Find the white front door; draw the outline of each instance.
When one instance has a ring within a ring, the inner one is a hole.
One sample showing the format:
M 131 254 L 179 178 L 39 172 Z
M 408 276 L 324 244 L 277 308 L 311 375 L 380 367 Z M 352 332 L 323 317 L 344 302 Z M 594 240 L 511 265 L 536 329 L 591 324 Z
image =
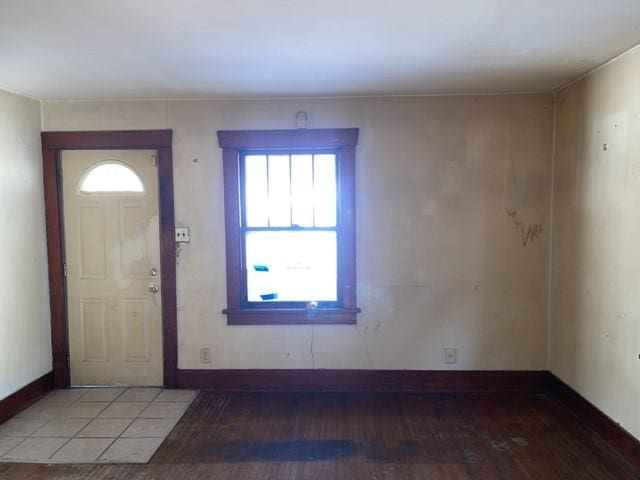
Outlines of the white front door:
M 162 385 L 162 346 L 158 204 L 158 183 L 155 150 L 97 150 L 61 152 L 63 198 L 68 326 L 71 385 Z

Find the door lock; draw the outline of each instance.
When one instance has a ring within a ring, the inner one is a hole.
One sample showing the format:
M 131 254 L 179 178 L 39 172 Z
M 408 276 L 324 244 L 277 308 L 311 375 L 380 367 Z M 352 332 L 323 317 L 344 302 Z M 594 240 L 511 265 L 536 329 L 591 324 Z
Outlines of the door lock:
M 152 277 L 156 277 L 158 274 L 158 270 L 155 268 L 151 268 L 150 272 L 149 272 Z

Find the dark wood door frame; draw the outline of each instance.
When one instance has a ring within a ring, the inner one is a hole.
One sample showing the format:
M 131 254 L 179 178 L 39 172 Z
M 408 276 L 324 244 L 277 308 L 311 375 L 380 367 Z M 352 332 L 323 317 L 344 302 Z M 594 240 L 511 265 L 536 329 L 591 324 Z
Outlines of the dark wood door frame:
M 158 155 L 159 209 L 162 318 L 164 387 L 176 387 L 177 356 L 176 280 L 172 151 L 172 130 L 133 130 L 129 131 L 50 132 L 42 132 L 44 190 L 50 295 L 54 388 L 64 388 L 70 385 L 69 351 L 66 306 L 66 283 L 64 275 L 64 238 L 61 177 L 61 150 L 99 150 L 103 149 L 156 150 Z

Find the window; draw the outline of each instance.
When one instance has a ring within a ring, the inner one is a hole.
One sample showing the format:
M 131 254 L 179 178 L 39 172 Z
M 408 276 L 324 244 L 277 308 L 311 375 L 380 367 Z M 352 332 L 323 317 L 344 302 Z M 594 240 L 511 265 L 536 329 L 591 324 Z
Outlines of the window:
M 302 130 L 286 131 L 219 131 L 218 136 L 224 160 L 227 266 L 227 315 L 229 324 L 355 323 L 357 314 L 355 274 L 355 151 L 358 129 Z
M 83 175 L 80 181 L 79 193 L 140 193 L 144 192 L 144 187 L 141 179 L 136 172 L 126 165 L 122 163 L 114 161 L 105 161 L 92 166 Z

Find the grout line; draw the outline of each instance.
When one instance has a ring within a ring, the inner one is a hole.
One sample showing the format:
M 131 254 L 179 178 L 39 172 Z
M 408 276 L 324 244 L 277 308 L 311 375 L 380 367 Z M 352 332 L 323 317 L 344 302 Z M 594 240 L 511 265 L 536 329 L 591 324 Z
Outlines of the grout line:
M 47 460 L 50 459 L 56 454 L 66 445 L 74 438 L 72 437 L 73 438 L 68 438 L 66 442 L 64 443 L 50 455 L 47 458 Z M 56 437 L 50 437 L 53 438 L 58 438 Z M 32 437 L 35 438 L 37 437 Z
M 14 436 L 14 438 L 21 438 L 20 442 L 6 452 L 5 453 L 4 455 L 0 456 L 0 461 L 2 461 L 2 459 L 5 459 L 7 454 L 8 454 L 23 443 L 25 442 L 28 437 L 20 437 Z
M 116 442 L 119 437 L 115 437 L 117 438 L 113 438 L 112 440 L 101 453 L 97 455 L 94 461 L 95 462 L 99 462 L 100 458 L 105 454 L 107 450 L 111 448 L 112 445 Z

